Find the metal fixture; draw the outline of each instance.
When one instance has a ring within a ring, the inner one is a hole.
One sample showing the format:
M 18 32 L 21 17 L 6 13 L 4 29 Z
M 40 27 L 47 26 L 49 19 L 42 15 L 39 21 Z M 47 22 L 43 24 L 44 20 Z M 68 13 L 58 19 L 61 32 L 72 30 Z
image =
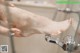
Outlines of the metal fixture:
M 51 43 L 53 43 L 59 45 L 64 51 L 68 51 L 70 53 L 76 50 L 80 47 L 80 44 L 78 44 L 74 41 L 76 40 L 74 39 L 77 34 L 78 28 L 79 30 L 80 20 L 80 11 L 74 11 L 69 8 L 63 9 L 58 8 L 58 12 L 59 11 L 66 13 L 76 13 L 79 17 L 78 25 L 77 26 L 76 30 L 75 35 L 71 36 L 72 35 L 67 35 L 66 39 L 68 40 L 65 42 L 65 43 L 60 41 L 59 38 L 51 37 L 51 35 L 47 33 L 45 35 L 45 40 Z

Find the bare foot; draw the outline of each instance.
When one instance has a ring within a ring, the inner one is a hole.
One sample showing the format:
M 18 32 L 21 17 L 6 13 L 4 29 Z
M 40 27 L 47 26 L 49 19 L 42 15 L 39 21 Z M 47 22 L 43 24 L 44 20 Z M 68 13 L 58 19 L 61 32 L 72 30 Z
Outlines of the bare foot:
M 54 22 L 51 24 L 50 24 L 44 28 L 43 29 L 44 31 L 52 35 L 57 35 L 65 31 L 71 26 L 72 21 L 71 17 L 70 19 L 59 22 Z
M 55 28 L 55 31 L 52 32 L 52 35 L 57 35 L 67 30 L 68 28 L 69 30 L 69 28 L 72 24 L 72 19 L 70 17 L 70 19 L 62 21 L 63 22 L 59 22 L 55 23 L 57 24 Z

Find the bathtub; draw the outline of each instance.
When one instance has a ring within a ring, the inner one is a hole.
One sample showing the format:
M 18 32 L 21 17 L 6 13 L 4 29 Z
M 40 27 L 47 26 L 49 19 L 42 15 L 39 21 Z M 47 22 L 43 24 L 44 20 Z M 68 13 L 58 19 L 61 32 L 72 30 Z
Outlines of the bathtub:
M 58 46 L 59 45 L 52 44 L 48 42 L 46 42 L 44 38 L 45 36 L 41 34 L 36 34 L 34 35 L 29 37 L 25 37 L 17 38 L 19 37 L 14 37 L 14 41 L 15 49 L 16 53 L 66 53 L 68 52 L 61 50 L 63 49 Z M 13 3 L 17 6 L 15 7 L 23 8 L 21 9 L 27 10 L 39 15 L 47 17 L 51 19 L 55 18 L 54 16 L 53 18 L 55 11 L 55 10 L 53 6 L 54 5 L 48 4 L 50 5 L 42 5 L 38 4 L 40 5 L 33 4 L 35 5 L 24 2 L 11 2 Z M 9 46 L 9 52 L 7 53 L 11 53 L 11 49 L 10 45 L 11 47 L 10 43 L 9 38 L 10 37 L 0 36 L 0 39 L 4 41 L 1 41 L 1 44 L 8 44 Z M 59 17 L 58 15 L 57 17 L 59 18 L 54 19 L 58 21 L 59 19 L 60 21 L 64 19 L 65 14 L 61 12 L 58 12 Z M 73 33 L 74 35 L 74 31 L 72 31 L 71 34 Z M 63 34 L 66 35 L 66 32 Z M 68 30 L 67 34 L 69 32 Z

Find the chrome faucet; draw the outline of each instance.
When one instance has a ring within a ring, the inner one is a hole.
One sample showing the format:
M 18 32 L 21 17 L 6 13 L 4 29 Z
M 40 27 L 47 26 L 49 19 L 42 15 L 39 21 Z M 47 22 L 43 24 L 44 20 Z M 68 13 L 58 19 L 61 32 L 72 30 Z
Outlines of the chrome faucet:
M 71 42 L 71 39 L 67 39 L 69 40 L 65 42 L 65 43 L 60 41 L 59 38 L 51 37 L 51 35 L 50 34 L 46 34 L 45 36 L 45 40 L 51 43 L 57 44 L 59 46 L 65 51 L 67 51 L 72 52 L 76 50 L 80 47 L 80 44 L 76 44 L 74 40 L 74 42 Z M 67 37 L 68 38 L 71 36 Z
M 71 36 L 73 35 L 69 35 L 67 38 L 67 42 L 66 40 L 65 43 L 59 40 L 59 38 L 54 39 L 56 38 L 55 37 L 51 37 L 51 35 L 49 34 L 45 34 L 45 40 L 51 43 L 53 43 L 59 45 L 64 51 L 68 51 L 68 53 L 70 53 L 76 50 L 78 50 L 78 49 L 80 46 L 80 44 L 76 43 L 74 39 L 77 34 L 78 29 L 80 24 L 80 11 L 74 11 L 69 8 L 63 9 L 58 8 L 57 10 L 65 13 L 76 13 L 79 17 L 78 25 L 77 26 L 76 30 L 75 35 Z

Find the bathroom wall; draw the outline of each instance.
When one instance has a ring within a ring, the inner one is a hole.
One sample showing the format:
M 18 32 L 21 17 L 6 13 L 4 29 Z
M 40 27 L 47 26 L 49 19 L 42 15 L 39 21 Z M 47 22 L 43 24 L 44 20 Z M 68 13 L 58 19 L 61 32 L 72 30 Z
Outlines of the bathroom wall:
M 37 35 L 34 35 L 30 37 L 25 37 L 17 38 L 19 37 L 14 37 L 14 44 L 15 42 L 14 46 L 15 44 L 16 53 L 66 53 L 68 52 L 64 51 L 58 46 L 54 44 L 47 42 L 46 42 L 44 38 L 46 37 L 43 35 L 35 34 Z M 19 5 L 21 4 L 15 6 L 17 6 L 18 7 L 32 12 L 36 14 L 44 16 L 49 18 L 52 19 L 56 12 L 57 11 L 53 8 L 44 8 L 31 6 L 27 6 L 24 2 L 24 5 Z M 8 44 L 9 46 L 9 52 L 7 53 L 12 53 L 11 50 L 10 40 L 9 37 L 6 37 L 2 35 L 0 37 L 1 40 L 0 41 L 1 46 L 3 44 Z M 65 18 L 66 14 L 62 12 L 58 12 L 55 19 L 57 21 L 61 21 L 69 18 L 69 13 L 67 16 L 68 16 L 66 19 L 66 17 Z M 72 27 L 71 30 L 67 31 L 63 33 L 62 33 L 60 37 L 61 37 L 61 40 L 65 35 L 66 37 L 67 32 L 69 35 L 74 35 L 74 30 Z M 70 17 L 75 19 L 75 22 L 78 21 L 78 16 L 75 14 L 70 14 L 71 16 Z M 79 9 L 79 5 L 75 5 L 75 7 L 74 5 L 72 9 L 74 10 Z M 65 5 L 58 5 L 57 3 L 57 7 L 61 8 L 65 8 L 67 6 Z M 46 0 L 49 1 L 54 1 L 52 0 Z M 73 26 L 76 27 L 76 25 Z M 79 53 L 80 53 L 80 52 L 76 52 Z
M 22 1 L 40 1 L 38 2 L 43 1 L 54 3 L 57 1 L 54 0 L 19 0 Z M 18 0 L 14 0 L 12 1 L 16 1 Z

